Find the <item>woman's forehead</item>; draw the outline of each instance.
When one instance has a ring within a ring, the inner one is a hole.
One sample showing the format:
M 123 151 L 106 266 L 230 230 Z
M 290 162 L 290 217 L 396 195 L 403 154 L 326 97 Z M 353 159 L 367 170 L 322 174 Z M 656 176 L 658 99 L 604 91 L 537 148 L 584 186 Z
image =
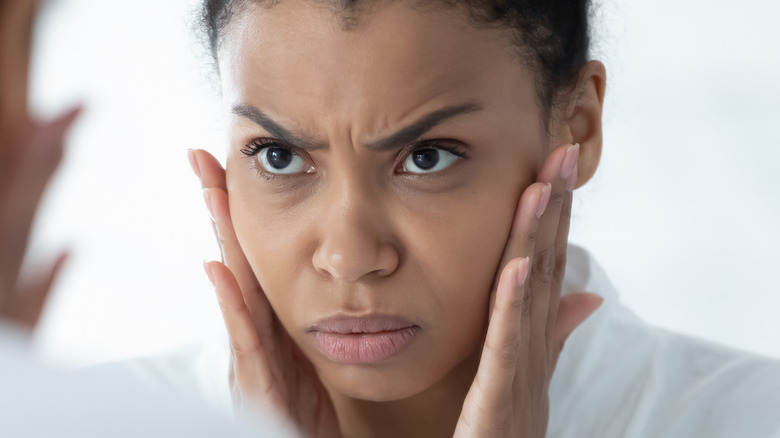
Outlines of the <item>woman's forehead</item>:
M 476 28 L 454 10 L 445 8 L 420 10 L 402 2 L 380 2 L 360 16 L 358 25 L 345 30 L 333 10 L 308 0 L 285 0 L 271 8 L 249 7 L 236 17 L 226 30 L 219 56 L 224 99 L 227 107 L 249 104 L 280 116 L 297 117 L 299 124 L 310 124 L 300 119 L 342 112 L 346 118 L 363 117 L 374 130 L 422 107 L 433 109 L 466 101 L 479 100 L 489 110 L 493 101 L 504 101 L 508 98 L 534 101 L 532 76 L 519 61 L 511 39 L 503 30 Z

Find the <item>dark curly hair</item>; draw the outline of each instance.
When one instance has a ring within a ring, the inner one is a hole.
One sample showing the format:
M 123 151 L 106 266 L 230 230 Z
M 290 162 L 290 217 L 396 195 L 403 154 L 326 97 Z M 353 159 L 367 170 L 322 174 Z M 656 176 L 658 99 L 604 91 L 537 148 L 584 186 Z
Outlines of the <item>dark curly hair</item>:
M 546 117 L 550 116 L 552 110 L 559 102 L 570 96 L 577 81 L 579 70 L 588 62 L 590 45 L 589 22 L 590 0 L 414 0 L 420 4 L 440 4 L 450 7 L 463 7 L 474 25 L 507 29 L 511 31 L 519 54 L 535 74 L 537 96 Z M 212 57 L 216 59 L 222 33 L 229 22 L 247 3 L 252 2 L 271 8 L 281 0 L 204 0 L 200 20 Z M 321 0 L 329 3 L 341 19 L 342 26 L 346 31 L 353 26 L 359 14 L 359 7 L 378 0 Z

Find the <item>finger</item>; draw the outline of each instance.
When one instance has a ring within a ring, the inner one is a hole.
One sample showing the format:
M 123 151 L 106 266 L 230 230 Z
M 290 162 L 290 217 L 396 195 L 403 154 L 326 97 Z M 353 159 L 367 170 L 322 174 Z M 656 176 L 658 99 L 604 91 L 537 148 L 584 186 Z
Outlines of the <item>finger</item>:
M 531 257 L 535 252 L 535 247 L 541 218 L 547 209 L 551 193 L 551 184 L 534 183 L 523 192 L 518 206 L 504 253 L 502 258 L 515 257 Z M 528 313 L 524 316 L 515 315 L 514 334 L 525 334 L 517 340 L 516 352 L 521 358 L 530 356 L 532 317 L 529 312 L 533 299 L 532 295 L 533 291 L 529 290 L 525 296 L 525 306 L 523 310 Z M 496 289 L 491 296 L 491 312 L 496 308 L 495 300 L 497 300 L 498 292 Z M 525 373 L 531 372 L 523 367 L 512 369 L 512 379 L 518 372 Z M 491 313 L 488 331 L 494 323 L 495 315 Z M 525 281 L 525 288 L 529 289 L 528 281 Z M 511 380 L 502 383 L 508 384 L 511 388 Z M 501 278 L 495 283 L 500 284 Z M 508 269 L 510 260 L 506 264 Z
M 554 365 L 563 347 L 565 342 L 574 330 L 596 311 L 603 303 L 604 299 L 600 296 L 592 293 L 582 292 L 568 294 L 561 298 L 558 308 L 556 323 L 552 336 L 556 342 L 552 363 Z
M 11 181 L 21 178 L 28 178 L 32 180 L 37 180 L 36 176 L 41 174 L 46 175 L 50 174 L 60 161 L 63 147 L 65 134 L 82 112 L 84 107 L 77 105 L 51 120 L 46 122 L 35 122 L 27 120 L 15 127 L 14 132 L 4 132 L 5 140 L 0 139 L 0 171 L 0 182 L 4 187 Z M 31 177 L 30 172 L 35 172 Z
M 275 330 L 274 323 L 274 315 L 270 305 L 241 248 L 235 233 L 229 212 L 227 192 L 219 188 L 204 189 L 204 196 L 212 214 L 217 231 L 219 241 L 223 251 L 223 260 L 233 273 L 240 287 L 246 304 L 253 318 L 257 331 L 263 335 L 272 338 Z M 272 346 L 269 338 L 268 349 Z
M 188 155 L 190 163 L 195 174 L 200 179 L 204 194 L 204 199 L 212 219 L 216 236 L 225 262 L 235 274 L 243 291 L 256 290 L 259 286 L 252 271 L 241 250 L 234 232 L 229 210 L 225 170 L 214 156 L 203 150 L 190 150 Z
M 22 291 L 19 295 L 20 301 L 19 312 L 21 321 L 31 327 L 36 327 L 55 282 L 59 277 L 60 273 L 70 257 L 69 251 L 63 251 L 55 260 L 51 267 L 44 276 L 35 283 L 31 288 Z
M 214 219 L 211 202 L 204 189 L 214 188 L 220 188 L 226 191 L 225 171 L 217 159 L 207 152 L 203 150 L 198 150 L 190 149 L 188 152 L 188 159 L 193 171 L 198 179 L 200 180 L 205 202 L 211 218 L 212 229 L 220 251 L 223 261 L 226 261 L 224 251 Z
M 571 211 L 573 199 L 573 190 L 578 178 L 578 169 L 577 162 L 579 154 L 578 145 L 574 145 L 575 149 L 567 148 L 561 170 L 561 176 L 565 181 L 565 189 L 558 219 L 558 226 L 555 234 L 554 251 L 556 258 L 554 272 L 551 282 L 551 290 L 547 312 L 545 334 L 548 341 L 548 346 L 561 344 L 562 340 L 553 335 L 554 329 L 556 325 L 561 297 L 563 277 L 565 273 L 566 257 L 571 218 Z M 557 347 L 548 348 L 548 363 L 554 364 L 560 351 Z
M 8 161 L 4 166 L 3 173 L 0 177 L 0 265 L 2 269 L 0 283 L 0 290 L 8 292 L 15 288 L 36 210 L 44 190 L 61 159 L 63 151 L 63 136 L 81 112 L 81 106 L 72 109 L 53 121 L 25 130 L 25 134 L 17 138 L 13 153 L 7 155 Z
M 529 269 L 529 258 L 512 259 L 503 270 L 497 287 L 495 300 L 474 385 L 483 390 L 483 403 L 495 404 L 499 406 L 511 395 L 517 367 L 518 356 L 522 354 L 521 345 L 528 333 L 523 330 L 524 322 L 529 319 L 526 282 Z
M 501 274 L 509 262 L 515 258 L 532 255 L 537 237 L 539 219 L 548 206 L 552 186 L 542 183 L 534 183 L 525 190 L 521 196 L 500 262 L 493 288 L 493 295 L 499 282 Z
M 212 230 L 217 241 L 223 261 L 226 261 L 224 250 L 214 218 L 211 202 L 207 195 L 205 189 L 218 188 L 227 191 L 226 180 L 226 174 L 224 169 L 216 158 L 206 151 L 189 149 L 188 154 L 188 159 L 193 171 L 200 181 L 202 190 L 204 188 L 204 198 L 212 220 Z M 243 282 L 239 281 L 240 285 Z
M 562 264 L 564 272 L 560 272 L 558 277 L 554 277 L 552 281 L 552 293 L 550 294 L 549 305 L 547 316 L 547 324 L 545 332 L 547 338 L 556 343 L 558 339 L 552 336 L 559 312 L 558 308 L 561 301 L 562 283 L 565 272 L 566 257 L 571 219 L 571 213 L 573 197 L 573 193 L 567 190 L 563 202 L 559 216 L 558 228 L 554 243 L 555 251 L 559 258 L 558 263 Z M 576 171 L 574 177 L 576 180 Z
M 222 256 L 223 260 L 235 275 L 256 326 L 258 332 L 273 336 L 274 328 L 274 316 L 270 306 L 238 242 L 233 226 L 229 210 L 225 170 L 214 156 L 203 150 L 190 150 L 188 154 L 189 160 L 194 172 L 199 179 L 204 190 L 204 199 L 212 219 L 212 223 Z
M 569 210 L 565 205 L 570 202 L 568 186 L 579 152 L 579 145 L 568 145 L 560 147 L 553 151 L 545 162 L 539 175 L 539 180 L 552 184 L 550 200 L 546 210 L 540 221 L 538 235 L 531 263 L 531 272 L 529 280 L 531 291 L 531 338 L 530 357 L 545 359 L 549 357 L 547 353 L 550 339 L 547 335 L 549 315 L 559 298 L 561 284 L 565 269 L 566 247 L 560 248 L 556 246 L 556 242 L 565 241 L 568 237 L 568 225 L 564 236 L 558 236 L 562 213 Z M 550 361 L 546 361 L 536 364 L 540 367 L 545 367 Z
M 201 184 L 202 188 L 219 188 L 226 191 L 227 190 L 225 170 L 216 158 L 205 150 L 189 150 L 188 157 L 192 168 L 197 177 L 201 180 Z
M 38 2 L 34 0 L 13 0 L 0 3 L 0 142 L 4 142 L 10 139 L 7 135 L 27 119 L 27 96 L 29 73 L 32 30 Z
M 28 287 L 24 287 L 19 291 L 13 291 L 4 297 L 5 299 L 0 305 L 0 315 L 30 328 L 35 328 L 37 324 L 53 285 L 67 260 L 69 257 L 69 252 L 62 252 L 55 260 L 50 268 L 32 280 L 32 285 Z
M 21 183 L 24 188 L 24 195 L 30 208 L 25 211 L 33 211 L 33 207 L 37 205 L 46 186 L 62 160 L 64 154 L 65 138 L 68 131 L 82 113 L 84 108 L 78 104 L 51 121 L 34 125 L 23 139 L 15 147 L 22 149 L 17 151 L 18 158 L 16 171 L 13 175 L 16 179 L 16 183 Z
M 246 305 L 238 283 L 232 273 L 223 263 L 217 262 L 204 263 L 204 269 L 215 288 L 217 297 L 229 338 L 231 352 L 234 362 L 234 377 L 238 381 L 242 396 L 261 399 L 273 389 L 273 377 L 261 337 L 255 328 L 252 317 Z
M 10 215 L 18 218 L 21 212 L 29 213 L 33 212 L 45 187 L 62 158 L 64 146 L 64 136 L 82 111 L 82 106 L 76 106 L 55 119 L 45 123 L 29 125 L 15 138 L 9 148 L 6 158 L 3 162 L 3 172 L 0 178 L 3 202 L 12 203 L 14 208 Z

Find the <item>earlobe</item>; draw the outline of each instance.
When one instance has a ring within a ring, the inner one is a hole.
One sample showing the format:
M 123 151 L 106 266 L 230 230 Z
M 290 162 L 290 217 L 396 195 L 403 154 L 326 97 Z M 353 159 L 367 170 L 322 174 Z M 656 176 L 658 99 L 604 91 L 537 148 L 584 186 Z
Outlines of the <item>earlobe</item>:
M 602 121 L 602 115 L 606 83 L 606 69 L 600 61 L 590 61 L 582 68 L 578 84 L 576 97 L 567 111 L 568 125 L 573 143 L 579 143 L 581 148 L 578 163 L 578 179 L 576 187 L 579 188 L 588 182 L 596 172 L 600 160 L 603 142 Z

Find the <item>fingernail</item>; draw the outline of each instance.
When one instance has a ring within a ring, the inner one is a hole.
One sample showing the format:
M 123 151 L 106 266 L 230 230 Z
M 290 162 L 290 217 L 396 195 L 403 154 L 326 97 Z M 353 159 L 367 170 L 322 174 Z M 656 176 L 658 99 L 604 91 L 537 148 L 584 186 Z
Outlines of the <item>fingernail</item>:
M 538 202 L 536 214 L 537 219 L 541 218 L 545 211 L 549 203 L 551 195 L 551 184 L 547 183 L 542 189 Z
M 517 285 L 519 286 L 524 284 L 527 278 L 529 270 L 529 266 L 530 260 L 528 256 L 524 258 L 519 260 L 517 268 Z
M 203 262 L 203 266 L 206 274 L 208 278 L 212 285 L 213 286 L 215 286 L 215 282 L 213 274 L 208 263 L 208 261 L 204 260 Z
M 214 211 L 210 189 L 204 189 L 203 192 L 204 200 L 211 219 L 212 221 L 216 221 Z
M 199 165 L 193 149 L 188 149 L 188 159 L 193 171 L 200 180 L 201 177 L 201 173 Z
M 570 177 L 574 174 L 577 168 L 578 157 L 579 155 L 580 147 L 579 143 L 577 143 L 568 147 L 563 161 L 561 173 L 562 178 L 569 181 Z

